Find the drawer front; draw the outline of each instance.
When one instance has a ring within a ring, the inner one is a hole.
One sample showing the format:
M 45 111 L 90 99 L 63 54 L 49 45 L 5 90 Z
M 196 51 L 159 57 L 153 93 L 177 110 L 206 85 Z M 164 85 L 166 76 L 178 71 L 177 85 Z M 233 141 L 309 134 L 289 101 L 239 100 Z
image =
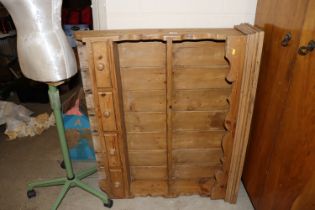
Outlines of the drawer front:
M 92 44 L 93 51 L 94 67 L 95 76 L 96 84 L 99 87 L 112 87 L 111 76 L 110 72 L 108 55 L 109 55 L 108 51 L 108 46 L 106 42 L 96 42 Z
M 100 136 L 95 136 L 94 134 L 93 138 L 93 142 L 94 150 L 96 154 L 100 154 L 98 153 L 102 154 L 106 153 L 106 150 L 104 142 L 104 138 Z
M 126 195 L 124 195 L 124 190 L 123 175 L 122 170 L 118 169 L 111 169 L 110 172 L 112 187 L 112 193 L 113 193 L 115 197 L 122 198 Z
M 107 150 L 109 166 L 111 168 L 119 167 L 121 166 L 119 150 L 117 135 L 116 134 L 114 135 L 106 135 L 105 138 Z
M 100 92 L 99 95 L 99 100 L 101 115 L 102 115 L 101 117 L 104 131 L 116 131 L 116 123 L 114 106 L 113 101 L 113 96 L 112 92 Z

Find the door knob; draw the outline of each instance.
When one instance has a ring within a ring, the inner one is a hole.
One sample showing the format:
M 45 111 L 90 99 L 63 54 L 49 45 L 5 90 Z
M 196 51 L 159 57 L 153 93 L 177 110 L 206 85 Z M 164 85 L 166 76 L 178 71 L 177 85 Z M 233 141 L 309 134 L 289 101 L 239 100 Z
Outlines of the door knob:
M 315 41 L 313 40 L 311 40 L 308 44 L 307 46 L 301 46 L 298 51 L 298 54 L 304 56 L 311 52 L 315 49 Z
M 285 33 L 285 36 L 284 36 L 282 41 L 281 44 L 283 47 L 287 47 L 289 43 L 292 38 L 292 35 L 289 31 L 286 35 Z

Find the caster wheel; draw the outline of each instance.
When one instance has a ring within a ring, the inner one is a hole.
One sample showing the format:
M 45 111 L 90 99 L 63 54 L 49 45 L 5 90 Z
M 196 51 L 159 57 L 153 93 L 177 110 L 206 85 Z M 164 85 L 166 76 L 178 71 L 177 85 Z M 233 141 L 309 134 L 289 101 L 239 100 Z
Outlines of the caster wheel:
M 30 190 L 28 191 L 27 192 L 27 196 L 29 199 L 36 196 L 36 191 L 34 190 Z
M 60 164 L 60 167 L 63 169 L 65 169 L 65 164 L 63 160 Z
M 104 205 L 105 207 L 110 208 L 113 206 L 113 200 L 109 199 L 108 198 L 108 203 L 106 204 L 105 202 Z

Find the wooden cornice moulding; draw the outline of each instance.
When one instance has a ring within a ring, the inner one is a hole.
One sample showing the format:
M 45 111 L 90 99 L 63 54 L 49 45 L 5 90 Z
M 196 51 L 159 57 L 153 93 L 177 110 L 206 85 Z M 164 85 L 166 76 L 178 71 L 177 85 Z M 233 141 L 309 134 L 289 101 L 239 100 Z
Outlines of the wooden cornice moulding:
M 100 176 L 100 187 L 114 198 L 123 198 L 148 195 L 169 197 L 196 194 L 235 203 L 238 193 L 252 115 L 259 70 L 259 65 L 263 39 L 263 32 L 248 24 L 241 24 L 232 29 L 159 29 L 90 31 L 76 32 L 82 80 L 89 112 L 92 133 Z

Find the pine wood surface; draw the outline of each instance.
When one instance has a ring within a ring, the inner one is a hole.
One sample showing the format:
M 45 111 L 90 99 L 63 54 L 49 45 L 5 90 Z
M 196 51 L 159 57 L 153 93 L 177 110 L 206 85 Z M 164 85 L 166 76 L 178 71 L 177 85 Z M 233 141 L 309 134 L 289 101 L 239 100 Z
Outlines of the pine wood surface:
M 224 199 L 229 202 L 235 202 L 238 190 L 247 142 L 250 122 L 255 94 L 262 38 L 262 32 L 246 23 L 233 29 L 149 30 L 129 30 L 77 33 L 76 38 L 84 41 L 79 43 L 79 54 L 83 71 L 82 76 L 87 101 L 88 99 L 90 121 L 98 121 L 92 126 L 94 131 L 93 138 L 101 178 L 100 187 L 116 198 L 135 196 L 159 195 L 171 197 L 181 195 L 198 194 L 216 199 Z
M 90 31 L 79 31 L 75 32 L 75 38 L 80 41 L 88 41 L 89 39 L 94 40 L 103 40 L 109 38 L 114 41 L 125 40 L 166 40 L 167 37 L 174 37 L 178 40 L 205 39 L 210 39 L 225 40 L 229 36 L 239 36 L 243 34 L 238 31 L 231 28 L 221 28 L 219 29 L 138 29 L 116 30 L 110 30 L 96 31 L 98 30 Z

